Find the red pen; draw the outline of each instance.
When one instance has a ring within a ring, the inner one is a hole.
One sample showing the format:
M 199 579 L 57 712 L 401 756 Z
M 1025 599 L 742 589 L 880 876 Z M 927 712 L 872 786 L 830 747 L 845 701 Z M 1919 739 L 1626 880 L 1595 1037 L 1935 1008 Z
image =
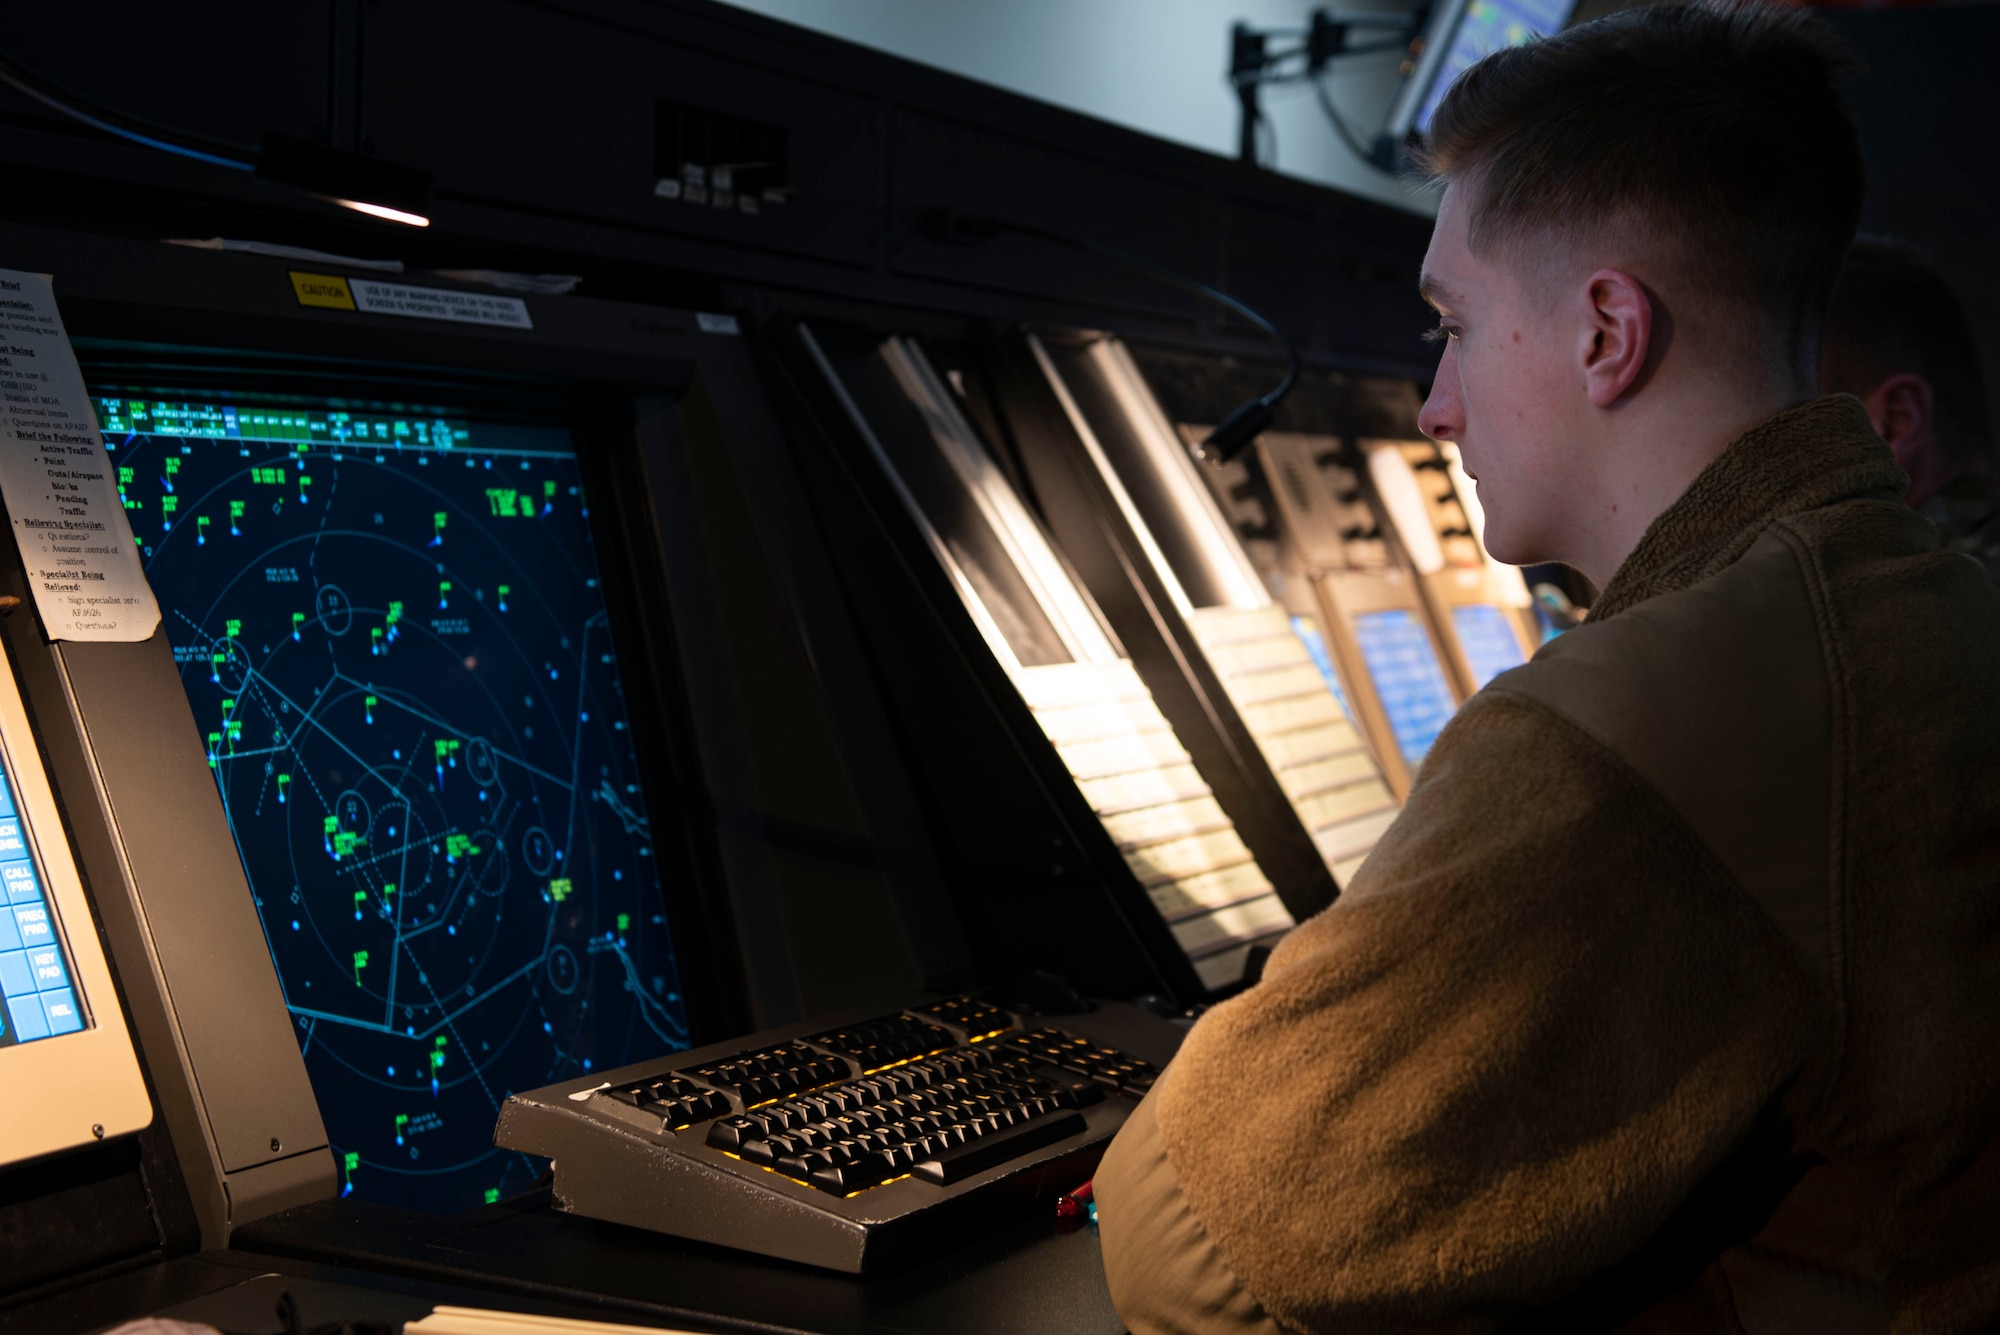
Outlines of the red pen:
M 1056 1214 L 1058 1219 L 1074 1219 L 1084 1216 L 1093 1199 L 1093 1179 L 1059 1197 L 1056 1203 Z

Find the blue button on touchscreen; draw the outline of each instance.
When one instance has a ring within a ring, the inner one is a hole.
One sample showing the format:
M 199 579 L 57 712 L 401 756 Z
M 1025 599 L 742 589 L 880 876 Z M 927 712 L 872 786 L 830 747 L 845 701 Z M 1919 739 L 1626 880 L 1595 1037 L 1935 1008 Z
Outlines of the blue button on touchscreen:
M 32 857 L 17 810 L 13 777 L 0 769 L 0 1048 L 79 1031 L 86 1026 L 72 983 L 71 972 L 46 895 L 42 877 Z

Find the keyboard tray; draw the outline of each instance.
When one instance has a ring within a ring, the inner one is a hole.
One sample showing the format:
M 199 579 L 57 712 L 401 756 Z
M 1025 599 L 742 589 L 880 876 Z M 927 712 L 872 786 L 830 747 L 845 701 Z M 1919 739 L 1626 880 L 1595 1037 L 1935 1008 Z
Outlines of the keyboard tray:
M 1134 1008 L 1109 1003 L 1090 1016 L 1023 1018 L 969 998 L 926 997 L 899 1009 L 862 1011 L 787 1027 L 514 1095 L 501 1109 L 496 1145 L 553 1159 L 555 1206 L 577 1214 L 851 1273 L 875 1272 L 930 1255 L 973 1231 L 1046 1202 L 1083 1182 L 1179 1040 L 1179 1030 Z

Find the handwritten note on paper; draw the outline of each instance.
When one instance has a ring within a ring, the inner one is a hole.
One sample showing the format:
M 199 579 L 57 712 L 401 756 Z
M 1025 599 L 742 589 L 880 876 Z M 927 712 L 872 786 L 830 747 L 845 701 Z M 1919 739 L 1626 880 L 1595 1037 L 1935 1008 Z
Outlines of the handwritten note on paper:
M 160 621 L 157 603 L 147 582 L 75 356 L 64 331 L 49 276 L 0 269 L 0 488 L 44 627 L 52 639 L 138 642 L 149 638 Z

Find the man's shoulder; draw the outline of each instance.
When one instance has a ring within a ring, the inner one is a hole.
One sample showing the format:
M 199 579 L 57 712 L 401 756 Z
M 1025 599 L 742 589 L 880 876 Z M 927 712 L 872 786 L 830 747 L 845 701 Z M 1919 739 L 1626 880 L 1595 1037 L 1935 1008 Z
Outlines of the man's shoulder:
M 1589 622 L 1545 644 L 1529 663 L 1495 678 L 1488 690 L 1528 697 L 1570 718 L 1621 752 L 1687 744 L 1717 729 L 1727 732 L 1750 720 L 1739 717 L 1752 704 L 1792 712 L 1811 701 L 1798 693 L 1801 675 L 1824 682 L 1824 655 L 1803 543 L 1773 527 L 1758 538 L 1741 558 L 1702 583 L 1651 598 L 1603 622 Z
M 1661 796 L 1805 951 L 1825 959 L 1824 882 L 1830 818 L 1833 691 L 1810 543 L 1776 525 L 1724 570 L 1694 586 L 1652 598 L 1604 622 L 1581 626 L 1545 646 L 1529 664 L 1496 678 L 1488 691 L 1527 699 L 1562 716 L 1612 750 Z

